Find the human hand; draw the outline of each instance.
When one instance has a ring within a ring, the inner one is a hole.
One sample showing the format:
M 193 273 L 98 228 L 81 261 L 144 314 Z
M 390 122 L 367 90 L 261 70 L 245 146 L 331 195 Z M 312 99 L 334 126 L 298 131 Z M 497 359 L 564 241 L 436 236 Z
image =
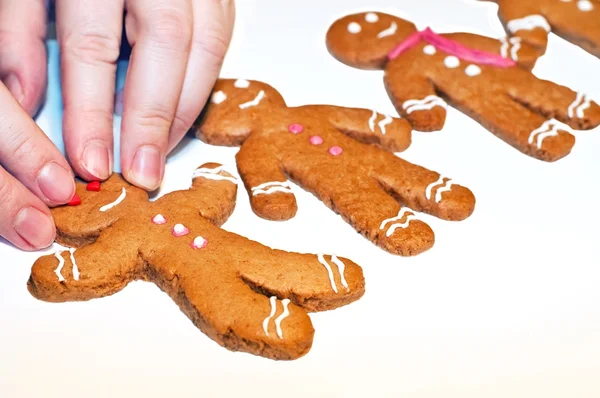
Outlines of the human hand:
M 61 77 L 64 109 L 63 128 L 66 153 L 76 173 L 85 180 L 105 180 L 112 174 L 113 154 L 112 129 L 116 67 L 123 31 L 123 15 L 125 10 L 125 32 L 132 49 L 129 69 L 125 84 L 121 142 L 121 166 L 124 177 L 131 183 L 147 190 L 154 190 L 160 185 L 164 172 L 165 157 L 183 137 L 201 110 L 217 77 L 231 37 L 235 12 L 233 0 L 106 0 L 101 3 L 93 0 L 56 0 L 57 35 L 61 53 Z M 0 76 L 27 111 L 33 113 L 42 96 L 46 77 L 46 63 L 44 42 L 46 15 L 43 0 L 0 0 Z

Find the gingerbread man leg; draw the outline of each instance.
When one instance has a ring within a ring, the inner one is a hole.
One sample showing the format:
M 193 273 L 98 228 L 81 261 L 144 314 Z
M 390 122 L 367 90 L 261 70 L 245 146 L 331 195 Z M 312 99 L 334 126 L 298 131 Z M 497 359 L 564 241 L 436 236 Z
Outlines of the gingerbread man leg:
M 378 181 L 381 186 L 401 203 L 413 210 L 423 212 L 448 221 L 460 221 L 466 219 L 473 213 L 475 206 L 475 197 L 469 189 L 455 183 L 452 179 L 430 170 L 413 164 L 397 157 L 392 157 L 380 166 L 374 169 L 373 175 Z
M 278 151 L 274 148 L 270 148 L 266 143 L 260 142 L 259 137 L 251 136 L 242 147 L 236 156 L 239 172 L 249 193 L 252 209 L 258 216 L 270 220 L 281 221 L 293 218 L 297 210 L 297 203 L 288 180 L 282 170 L 279 161 L 274 155 Z M 298 125 L 289 128 L 302 128 Z

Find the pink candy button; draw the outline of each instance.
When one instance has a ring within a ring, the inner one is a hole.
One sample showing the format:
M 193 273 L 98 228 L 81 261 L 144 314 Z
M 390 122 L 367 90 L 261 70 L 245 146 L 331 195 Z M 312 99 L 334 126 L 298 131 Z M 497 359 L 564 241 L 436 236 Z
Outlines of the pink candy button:
M 152 220 L 153 223 L 157 225 L 161 225 L 166 223 L 167 222 L 164 216 L 160 214 L 157 214 Z
M 201 236 L 199 236 L 195 238 L 192 243 L 191 246 L 193 249 L 201 249 L 207 246 L 209 241 Z
M 304 128 L 301 124 L 291 124 L 288 128 L 289 132 L 293 134 L 298 134 L 303 132 Z
M 337 146 L 330 147 L 328 151 L 330 155 L 334 156 L 338 156 L 342 154 L 343 153 L 343 149 L 341 147 Z
M 190 232 L 188 228 L 181 224 L 177 224 L 173 227 L 172 232 L 173 236 L 178 237 L 184 236 L 188 234 Z
M 323 142 L 323 138 L 319 136 L 311 136 L 309 140 L 312 145 L 321 145 Z

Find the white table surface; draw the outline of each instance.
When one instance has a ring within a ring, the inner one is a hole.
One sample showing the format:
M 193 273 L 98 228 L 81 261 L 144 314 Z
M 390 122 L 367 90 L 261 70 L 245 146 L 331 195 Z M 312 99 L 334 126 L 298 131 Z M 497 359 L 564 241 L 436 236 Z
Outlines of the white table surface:
M 600 130 L 576 133 L 578 141 L 571 156 L 551 165 L 523 156 L 459 112 L 450 109 L 445 131 L 429 135 L 414 133 L 414 145 L 403 154 L 405 158 L 448 175 L 472 189 L 479 200 L 474 215 L 465 222 L 451 223 L 424 216 L 436 233 L 436 247 L 415 259 L 389 255 L 365 240 L 314 197 L 296 188 L 299 210 L 296 219 L 281 224 L 263 221 L 252 214 L 245 191 L 240 189 L 237 209 L 225 228 L 273 247 L 304 252 L 327 252 L 349 257 L 364 267 L 368 291 L 362 300 L 345 308 L 312 316 L 316 333 L 311 353 L 294 362 L 277 362 L 225 350 L 199 332 L 168 297 L 152 284 L 137 282 L 111 297 L 84 303 L 50 304 L 34 300 L 25 289 L 31 265 L 40 253 L 24 253 L 0 243 L 0 397 L 215 397 L 219 396 L 332 397 L 600 397 L 600 258 L 598 243 L 600 177 Z M 238 20 L 234 41 L 221 75 L 264 80 L 278 88 L 291 105 L 324 103 L 376 109 L 385 113 L 395 113 L 382 85 L 382 72 L 363 72 L 337 63 L 326 51 L 323 37 L 330 23 L 339 16 L 377 4 L 376 8 L 412 18 L 422 28 L 429 25 L 441 32 L 460 30 L 499 36 L 503 34 L 494 5 L 467 0 L 288 1 L 276 0 L 238 0 Z M 541 60 L 534 73 L 600 98 L 600 61 L 553 35 L 547 56 Z M 187 187 L 193 168 L 206 161 L 219 161 L 231 166 L 237 149 L 212 147 L 189 138 L 169 160 L 162 192 Z M 38 122 L 60 147 L 60 98 L 58 92 L 57 56 L 54 50 L 50 60 L 49 101 Z

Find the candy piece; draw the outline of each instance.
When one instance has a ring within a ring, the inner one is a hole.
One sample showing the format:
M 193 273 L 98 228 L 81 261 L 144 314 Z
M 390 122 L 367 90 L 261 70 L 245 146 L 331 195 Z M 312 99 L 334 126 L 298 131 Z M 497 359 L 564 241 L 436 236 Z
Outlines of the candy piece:
M 190 232 L 188 228 L 181 224 L 176 224 L 173 228 L 172 230 L 173 236 L 178 237 L 184 236 L 188 234 Z
M 157 225 L 161 225 L 166 223 L 167 221 L 165 217 L 161 214 L 157 214 L 152 220 L 153 223 Z
M 208 240 L 202 237 L 203 236 L 199 236 L 195 238 L 192 243 L 191 246 L 193 249 L 200 249 L 206 247 L 208 244 Z
M 77 206 L 81 204 L 81 199 L 76 193 L 71 200 L 67 203 L 69 207 L 70 206 Z
M 321 145 L 323 142 L 323 138 L 319 136 L 311 136 L 309 140 L 312 145 Z
M 291 124 L 288 129 L 290 133 L 294 134 L 298 134 L 303 132 L 304 128 L 301 124 Z
M 93 181 L 89 183 L 88 183 L 86 187 L 87 191 L 90 191 L 99 192 L 101 188 L 100 182 L 98 181 Z
M 343 149 L 341 147 L 337 146 L 330 147 L 328 151 L 330 155 L 334 156 L 338 156 L 342 154 L 343 153 Z

